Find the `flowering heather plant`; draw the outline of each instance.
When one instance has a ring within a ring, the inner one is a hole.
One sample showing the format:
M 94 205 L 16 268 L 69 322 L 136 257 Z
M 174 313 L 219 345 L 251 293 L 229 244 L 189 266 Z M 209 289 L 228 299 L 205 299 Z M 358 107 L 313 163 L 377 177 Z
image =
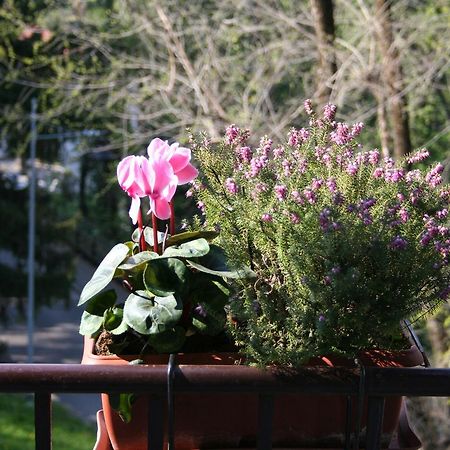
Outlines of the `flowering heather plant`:
M 131 198 L 130 217 L 133 223 L 138 225 L 130 241 L 115 245 L 102 262 L 82 291 L 79 302 L 85 309 L 81 320 L 80 333 L 97 338 L 97 347 L 119 354 L 167 353 L 190 349 L 200 351 L 221 341 L 212 339 L 224 332 L 229 291 L 227 279 L 250 275 L 249 271 L 228 270 L 224 253 L 220 247 L 211 243 L 218 233 L 205 231 L 175 233 L 175 218 L 172 200 L 178 185 L 193 181 L 198 172 L 190 162 L 192 152 L 176 143 L 171 145 L 157 138 L 148 145 L 148 156 L 128 156 L 118 164 L 117 175 L 120 186 Z M 121 281 L 128 291 L 124 298 L 122 292 L 115 290 L 113 280 Z M 169 225 L 163 233 L 157 229 L 162 220 L 169 220 Z M 144 199 L 148 197 L 148 215 L 142 213 Z M 148 226 L 146 218 L 149 214 L 152 227 Z
M 190 191 L 196 195 L 208 225 L 220 228 L 220 243 L 234 264 L 250 266 L 256 274 L 256 282 L 241 284 L 241 290 L 231 303 L 237 324 L 232 331 L 250 360 L 262 363 L 298 364 L 313 356 L 335 353 L 354 357 L 361 349 L 374 348 L 395 349 L 404 345 L 400 324 L 403 318 L 415 319 L 448 298 L 450 291 L 449 261 L 450 239 L 448 210 L 450 189 L 442 184 L 442 165 L 438 164 L 423 172 L 413 166 L 429 157 L 427 150 L 421 150 L 396 163 L 391 158 L 382 158 L 378 150 L 363 151 L 356 139 L 363 129 L 363 123 L 351 125 L 335 121 L 336 106 L 326 105 L 321 118 L 314 114 L 310 101 L 305 101 L 305 109 L 310 118 L 308 127 L 290 130 L 286 142 L 279 146 L 266 136 L 253 148 L 249 143 L 249 132 L 233 125 L 228 128 L 222 143 L 214 144 L 203 135 L 192 138 L 192 146 L 204 177 L 202 183 L 195 183 Z

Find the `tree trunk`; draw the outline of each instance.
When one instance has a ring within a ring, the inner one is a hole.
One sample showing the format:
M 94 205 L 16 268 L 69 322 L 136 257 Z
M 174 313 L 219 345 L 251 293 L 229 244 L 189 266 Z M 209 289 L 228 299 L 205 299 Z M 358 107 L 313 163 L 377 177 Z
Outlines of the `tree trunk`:
M 319 64 L 317 72 L 317 82 L 316 86 L 315 99 L 319 106 L 322 107 L 329 101 L 333 86 L 335 73 L 337 69 L 334 50 L 335 27 L 333 9 L 333 0 L 311 0 L 311 5 L 319 59 Z
M 403 78 L 398 49 L 395 47 L 394 43 L 390 10 L 391 0 L 376 0 L 377 36 L 382 59 L 381 70 L 381 75 L 382 81 L 386 87 L 388 97 L 388 102 L 393 136 L 394 148 L 394 158 L 399 159 L 411 151 L 411 146 L 406 97 L 403 92 Z

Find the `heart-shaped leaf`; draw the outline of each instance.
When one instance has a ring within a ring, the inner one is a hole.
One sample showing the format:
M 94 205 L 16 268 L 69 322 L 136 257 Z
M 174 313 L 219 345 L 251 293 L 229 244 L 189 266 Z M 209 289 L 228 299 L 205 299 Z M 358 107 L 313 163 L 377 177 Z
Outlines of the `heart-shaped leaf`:
M 176 293 L 181 294 L 187 289 L 187 285 L 189 278 L 189 271 L 184 263 L 180 260 L 176 258 L 168 258 L 166 259 L 154 259 L 149 261 L 144 272 L 144 282 L 146 289 L 155 295 L 160 296 L 165 296 L 172 295 Z
M 154 297 L 154 305 L 150 313 L 150 316 L 152 321 L 151 334 L 158 333 L 163 331 L 176 325 L 181 318 L 183 311 L 183 305 L 177 298 L 172 295 L 165 297 Z
M 185 331 L 183 327 L 177 326 L 172 329 L 167 330 L 161 333 L 156 334 L 152 334 L 149 338 L 149 342 L 152 347 L 159 353 L 172 353 L 180 351 L 186 339 Z
M 214 238 L 218 236 L 218 232 L 214 231 L 195 231 L 191 232 L 187 232 L 179 233 L 169 237 L 166 242 L 166 247 L 175 245 L 179 245 L 185 242 L 192 241 L 196 239 L 203 238 L 209 241 L 213 240 Z
M 200 238 L 195 240 L 183 243 L 178 246 L 172 246 L 167 248 L 163 254 L 163 256 L 171 257 L 192 258 L 196 258 L 201 257 L 208 254 L 210 248 L 208 243 L 205 238 Z
M 103 317 L 105 311 L 109 308 L 113 307 L 117 299 L 117 293 L 112 289 L 105 291 L 101 292 L 95 295 L 86 303 L 85 310 L 91 314 L 98 316 Z
M 84 311 L 81 318 L 79 332 L 82 335 L 92 336 L 98 331 L 99 331 L 102 326 L 103 322 L 103 316 L 99 316 L 91 314 L 88 311 Z
M 144 251 L 136 254 L 126 259 L 118 268 L 122 270 L 127 271 L 139 270 L 139 268 L 145 266 L 146 263 L 152 259 L 159 258 L 159 256 L 157 253 L 149 251 Z
M 112 280 L 118 267 L 130 252 L 130 250 L 128 246 L 124 244 L 118 244 L 113 247 L 100 264 L 94 273 L 91 279 L 84 287 L 81 293 L 78 305 L 82 305 L 106 287 Z
M 152 299 L 146 296 L 145 291 L 137 291 L 136 294 L 131 293 L 125 302 L 123 313 L 123 320 L 129 327 L 142 334 L 150 334 L 150 331 L 152 324 L 150 316 L 154 304 Z

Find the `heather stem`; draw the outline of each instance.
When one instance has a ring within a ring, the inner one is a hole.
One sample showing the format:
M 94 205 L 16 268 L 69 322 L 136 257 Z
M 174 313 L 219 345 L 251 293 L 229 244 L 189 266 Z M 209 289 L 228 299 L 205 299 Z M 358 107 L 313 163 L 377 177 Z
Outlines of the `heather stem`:
M 170 225 L 169 232 L 172 237 L 175 233 L 175 217 L 174 206 L 173 202 L 169 202 L 171 212 L 170 217 Z
M 156 215 L 152 212 L 151 215 L 152 219 L 153 239 L 153 248 L 155 253 L 158 253 L 158 226 L 157 219 Z

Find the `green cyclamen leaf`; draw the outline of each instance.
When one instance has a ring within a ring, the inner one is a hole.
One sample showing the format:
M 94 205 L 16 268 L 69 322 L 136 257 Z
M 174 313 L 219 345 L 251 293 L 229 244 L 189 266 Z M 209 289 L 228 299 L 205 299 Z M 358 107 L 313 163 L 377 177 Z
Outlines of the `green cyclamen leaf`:
M 160 296 L 165 296 L 172 295 L 176 293 L 182 294 L 186 290 L 189 277 L 189 271 L 184 263 L 180 260 L 176 258 L 169 258 L 165 259 L 156 259 L 149 261 L 144 273 L 144 282 L 146 289 L 155 295 Z
M 78 304 L 79 306 L 85 303 L 95 295 L 101 291 L 111 282 L 118 267 L 130 252 L 130 250 L 128 246 L 124 244 L 118 244 L 113 247 L 100 264 L 89 282 L 83 288 Z
M 172 246 L 167 248 L 162 256 L 167 256 L 187 258 L 194 258 L 201 257 L 208 254 L 210 247 L 207 241 L 203 237 L 195 240 L 183 243 L 178 246 Z

